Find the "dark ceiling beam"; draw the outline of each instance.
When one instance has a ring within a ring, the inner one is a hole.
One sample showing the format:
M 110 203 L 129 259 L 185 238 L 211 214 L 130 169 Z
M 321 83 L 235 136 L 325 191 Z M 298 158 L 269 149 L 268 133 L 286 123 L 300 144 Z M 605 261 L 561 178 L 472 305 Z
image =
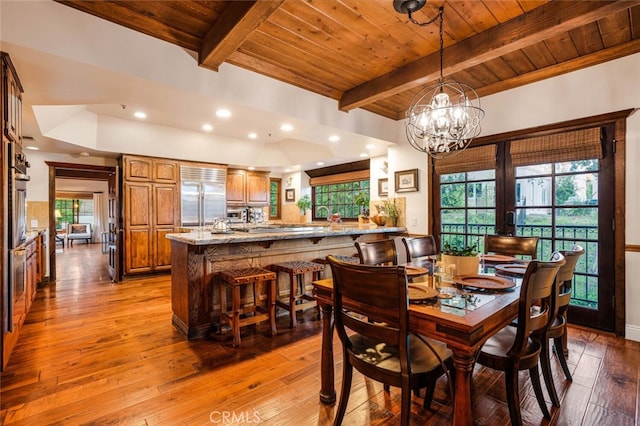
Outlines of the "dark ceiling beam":
M 608 15 L 635 6 L 638 2 L 622 1 L 600 1 L 572 2 L 550 2 L 516 18 L 452 45 L 444 50 L 443 75 L 447 76 L 555 36 L 595 21 Z M 439 51 L 412 63 L 350 89 L 343 94 L 339 102 L 339 110 L 348 111 L 378 101 L 438 79 L 440 72 Z
M 262 0 L 260 1 L 239 1 L 227 2 L 227 6 L 203 39 L 198 60 L 200 66 L 216 71 L 219 67 L 244 41 L 255 29 L 280 7 L 284 0 Z

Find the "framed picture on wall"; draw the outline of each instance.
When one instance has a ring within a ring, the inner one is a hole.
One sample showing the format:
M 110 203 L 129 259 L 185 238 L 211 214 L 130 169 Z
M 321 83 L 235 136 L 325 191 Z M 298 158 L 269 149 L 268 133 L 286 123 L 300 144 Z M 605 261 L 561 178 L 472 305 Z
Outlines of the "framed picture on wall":
M 388 179 L 384 178 L 386 179 L 379 179 L 378 182 L 378 196 L 387 196 L 388 194 Z
M 395 172 L 395 192 L 409 192 L 418 191 L 418 169 L 413 169 L 411 170 L 399 171 Z
M 286 189 L 285 192 L 285 201 L 291 202 L 295 201 L 295 189 Z

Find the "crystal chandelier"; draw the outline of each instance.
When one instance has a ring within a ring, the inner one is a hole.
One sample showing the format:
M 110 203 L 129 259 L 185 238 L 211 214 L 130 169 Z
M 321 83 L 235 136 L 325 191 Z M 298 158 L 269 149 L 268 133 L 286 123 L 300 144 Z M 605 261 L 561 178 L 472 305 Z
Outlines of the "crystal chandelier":
M 444 8 L 440 7 L 437 16 L 425 23 L 418 23 L 410 14 L 423 7 L 427 0 L 394 0 L 394 9 L 401 13 L 407 13 L 410 21 L 415 24 L 424 26 L 439 20 L 440 53 L 440 76 L 438 82 L 423 89 L 414 98 L 406 114 L 406 132 L 408 140 L 412 147 L 435 158 L 445 158 L 465 149 L 480 132 L 480 120 L 484 117 L 484 112 L 481 108 L 477 93 L 468 85 L 452 80 L 443 80 L 443 16 Z

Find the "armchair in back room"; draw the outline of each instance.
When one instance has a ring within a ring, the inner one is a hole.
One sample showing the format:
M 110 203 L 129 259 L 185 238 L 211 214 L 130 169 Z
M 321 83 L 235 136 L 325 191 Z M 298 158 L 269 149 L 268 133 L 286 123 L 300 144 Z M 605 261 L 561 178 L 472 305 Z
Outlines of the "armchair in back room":
M 91 243 L 92 237 L 92 225 L 88 223 L 84 223 L 82 224 L 68 224 L 66 237 L 67 239 L 67 246 L 72 246 L 74 240 L 85 240 L 87 244 Z

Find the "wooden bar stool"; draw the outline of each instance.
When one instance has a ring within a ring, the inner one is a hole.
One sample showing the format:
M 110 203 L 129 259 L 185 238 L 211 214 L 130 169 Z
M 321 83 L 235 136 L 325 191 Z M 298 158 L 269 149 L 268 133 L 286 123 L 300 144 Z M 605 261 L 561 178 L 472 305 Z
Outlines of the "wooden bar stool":
M 240 327 L 269 320 L 269 336 L 276 335 L 275 309 L 276 293 L 276 282 L 277 274 L 269 270 L 258 267 L 238 269 L 229 269 L 220 271 L 220 275 L 224 285 L 220 286 L 221 323 L 230 325 L 232 329 L 233 341 L 233 346 L 237 347 L 241 344 Z M 265 307 L 259 305 L 260 297 L 257 288 L 259 283 L 266 283 L 265 289 L 267 302 Z M 249 304 L 247 299 L 248 295 L 245 291 L 245 298 L 241 298 L 241 287 L 252 285 L 253 301 Z M 227 296 L 226 285 L 232 287 L 232 310 L 227 312 Z
M 277 274 L 283 272 L 289 274 L 289 294 L 288 298 L 276 298 L 276 306 L 285 309 L 289 312 L 290 320 L 290 328 L 297 326 L 296 312 L 308 309 L 313 307 L 317 307 L 317 303 L 314 297 L 306 292 L 305 274 L 311 273 L 313 280 L 321 279 L 320 273 L 324 271 L 324 265 L 317 263 L 306 261 L 291 261 L 287 262 L 283 262 L 270 265 L 269 269 Z

